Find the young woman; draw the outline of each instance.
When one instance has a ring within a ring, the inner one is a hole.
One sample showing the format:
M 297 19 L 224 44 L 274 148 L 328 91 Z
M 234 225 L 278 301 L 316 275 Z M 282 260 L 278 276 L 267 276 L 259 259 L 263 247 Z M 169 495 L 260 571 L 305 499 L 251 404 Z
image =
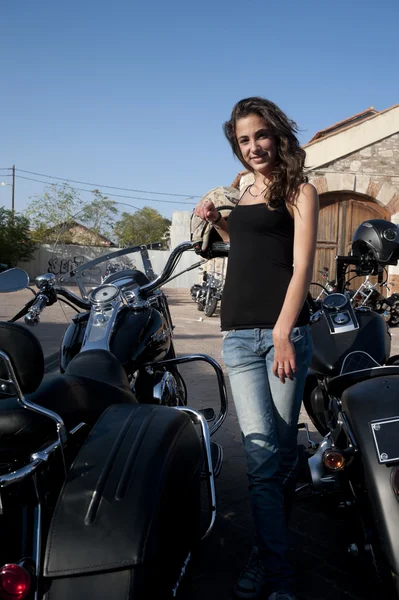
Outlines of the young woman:
M 247 458 L 249 488 L 255 525 L 256 542 L 249 559 L 234 588 L 236 597 L 246 599 L 259 598 L 266 590 L 269 600 L 294 600 L 292 570 L 287 560 L 286 520 L 294 491 L 297 460 L 297 425 L 306 375 L 312 352 L 306 298 L 311 280 L 316 245 L 318 216 L 318 197 L 315 188 L 308 183 L 303 171 L 305 154 L 296 137 L 297 126 L 275 104 L 263 98 L 255 97 L 242 100 L 234 106 L 230 120 L 224 124 L 224 131 L 234 153 L 245 167 L 254 174 L 255 181 L 245 189 L 238 204 L 232 211 L 227 221 L 220 215 L 211 201 L 200 202 L 195 209 L 197 215 L 214 224 L 223 239 L 230 240 L 230 251 L 221 308 L 221 327 L 224 332 L 223 359 L 227 366 Z

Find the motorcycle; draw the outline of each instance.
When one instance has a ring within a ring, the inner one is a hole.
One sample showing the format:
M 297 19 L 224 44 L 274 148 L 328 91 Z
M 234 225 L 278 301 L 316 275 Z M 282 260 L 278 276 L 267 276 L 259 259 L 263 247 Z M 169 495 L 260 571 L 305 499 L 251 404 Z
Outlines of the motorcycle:
M 104 283 L 108 276 L 114 273 L 125 270 L 126 269 L 135 269 L 136 267 L 132 263 L 128 262 L 124 263 L 118 262 L 111 263 L 113 262 L 111 262 L 106 264 L 105 272 L 101 279 L 101 283 Z
M 311 281 L 311 286 L 315 286 L 321 288 L 320 292 L 315 296 L 314 300 L 317 304 L 323 297 L 335 291 L 336 283 L 334 280 L 328 280 L 329 274 L 329 268 L 325 266 L 322 270 L 317 270 L 321 277 L 323 283 L 315 282 Z
M 193 301 L 197 303 L 197 308 L 200 312 L 204 310 L 204 306 L 202 302 L 199 302 L 199 300 L 202 296 L 202 290 L 206 288 L 206 284 L 208 276 L 207 270 L 205 272 L 201 266 L 198 270 L 202 272 L 202 280 L 201 284 L 194 284 L 190 289 L 190 294 L 193 300 Z
M 379 281 L 373 283 L 370 279 L 370 275 L 367 275 L 356 291 L 351 289 L 351 278 L 345 281 L 344 291 L 351 299 L 352 305 L 357 307 L 364 306 L 368 306 L 374 311 L 382 315 L 390 326 L 395 328 L 399 323 L 399 294 L 393 294 L 386 298 L 382 293 L 378 291 L 377 287 L 386 288 L 390 291 L 387 282 L 387 278 L 382 282 L 381 274 L 384 270 L 382 266 L 377 269 L 379 276 Z M 323 298 L 329 294 L 337 291 L 336 280 L 328 280 L 329 272 L 328 266 L 322 269 L 318 271 L 321 275 L 323 283 L 316 282 L 312 282 L 310 286 L 316 286 L 322 289 L 313 299 L 318 304 Z M 348 272 L 356 273 L 356 270 Z
M 166 299 L 160 288 L 171 279 L 181 254 L 194 248 L 188 241 L 175 248 L 159 277 L 154 277 L 146 246 L 118 250 L 79 266 L 67 275 L 76 279 L 80 297 L 48 273 L 36 278 L 38 292 L 10 322 L 0 323 L 0 529 L 2 536 L 0 558 L 0 598 L 34 599 L 88 598 L 138 600 L 151 597 L 172 598 L 177 597 L 186 570 L 200 540 L 211 532 L 216 516 L 215 479 L 222 466 L 222 448 L 209 439 L 222 424 L 227 412 L 227 396 L 222 370 L 216 361 L 205 355 L 176 356 L 172 340 L 173 326 Z M 61 342 L 60 373 L 44 376 L 43 350 L 30 329 L 14 322 L 23 317 L 28 326 L 39 324 L 41 311 L 60 299 L 77 311 Z M 211 409 L 196 410 L 187 404 L 186 389 L 177 366 L 199 360 L 211 366 L 216 374 L 220 399 L 219 415 Z M 87 282 L 93 284 L 93 274 L 101 278 L 100 264 L 128 254 L 141 257 L 144 271 L 127 269 L 115 272 L 88 289 Z M 20 269 L 11 269 L 0 274 L 0 292 L 11 292 L 27 288 L 30 278 Z M 201 507 L 202 485 L 206 484 L 208 505 Z M 208 521 L 201 527 L 202 508 Z
M 215 272 L 208 278 L 207 287 L 207 292 L 205 298 L 204 310 L 204 314 L 209 317 L 213 316 L 216 310 L 218 303 L 222 296 L 224 284 L 222 273 Z
M 315 282 L 311 282 L 311 286 L 315 286 L 321 288 L 320 292 L 314 297 L 311 298 L 316 305 L 320 305 L 322 299 L 326 296 L 337 291 L 337 284 L 335 280 L 329 280 L 329 267 L 323 267 L 323 269 L 318 271 L 321 275 L 323 283 Z M 350 280 L 345 281 L 344 288 L 343 292 L 351 298 L 354 294 L 353 290 L 351 290 Z
M 203 274 L 203 278 L 202 285 L 197 284 L 193 286 L 190 291 L 193 299 L 196 301 L 198 311 L 203 311 L 206 316 L 211 317 L 215 312 L 222 295 L 224 283 L 223 274 L 219 272 L 209 273 L 205 271 Z
M 360 554 L 375 565 L 381 595 L 385 598 L 398 593 L 399 561 L 398 527 L 399 507 L 399 404 L 399 356 L 390 357 L 391 338 L 387 324 L 382 316 L 366 306 L 355 307 L 344 292 L 345 276 L 348 267 L 354 264 L 358 277 L 376 274 L 381 265 L 396 265 L 399 260 L 399 230 L 397 226 L 382 220 L 370 220 L 361 224 L 354 234 L 351 255 L 337 257 L 337 291 L 326 295 L 321 301 L 321 307 L 311 315 L 311 328 L 313 343 L 313 356 L 305 386 L 304 406 L 314 426 L 323 437 L 321 443 L 314 443 L 308 434 L 311 449 L 308 463 L 312 490 L 323 496 L 337 495 L 337 503 L 346 508 L 348 519 L 348 548 L 351 554 Z
M 353 295 L 352 299 L 352 303 L 357 306 L 369 306 L 374 311 L 382 315 L 390 326 L 397 326 L 399 323 L 399 294 L 393 294 L 386 298 L 377 288 L 378 286 L 387 288 L 390 291 L 386 280 L 381 282 L 374 282 L 370 281 L 370 275 L 367 275 Z

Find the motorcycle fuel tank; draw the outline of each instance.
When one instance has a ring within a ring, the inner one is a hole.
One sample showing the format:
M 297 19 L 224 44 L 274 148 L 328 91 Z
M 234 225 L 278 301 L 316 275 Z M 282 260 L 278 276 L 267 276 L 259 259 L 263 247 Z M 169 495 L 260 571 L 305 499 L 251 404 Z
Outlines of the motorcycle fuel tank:
M 80 351 L 83 341 L 87 324 L 87 319 L 85 320 L 76 320 L 68 326 L 61 341 L 60 354 L 60 372 L 64 373 L 69 363 Z
M 327 320 L 322 315 L 320 319 L 311 323 L 311 329 L 313 344 L 313 353 L 310 367 L 313 372 L 319 375 L 333 377 L 339 374 L 344 358 L 350 353 L 356 351 L 362 351 L 367 353 L 380 364 L 384 364 L 388 358 L 390 353 L 391 338 L 384 318 L 375 312 L 358 310 L 355 314 L 360 328 L 338 333 L 331 333 Z
M 111 339 L 110 350 L 120 361 L 123 366 L 130 362 L 143 364 L 141 363 L 156 361 L 165 358 L 171 344 L 172 333 L 164 317 L 158 310 L 151 308 L 136 312 L 125 308 L 119 314 L 115 326 L 114 333 Z
M 172 332 L 165 319 L 160 312 L 152 308 L 136 312 L 131 310 L 126 307 L 121 310 L 117 318 L 110 343 L 110 350 L 119 360 L 124 367 L 132 362 L 149 362 L 164 359 L 171 345 Z M 64 373 L 71 359 L 80 352 L 87 324 L 87 320 L 70 323 L 65 333 L 61 344 L 60 359 L 60 371 Z

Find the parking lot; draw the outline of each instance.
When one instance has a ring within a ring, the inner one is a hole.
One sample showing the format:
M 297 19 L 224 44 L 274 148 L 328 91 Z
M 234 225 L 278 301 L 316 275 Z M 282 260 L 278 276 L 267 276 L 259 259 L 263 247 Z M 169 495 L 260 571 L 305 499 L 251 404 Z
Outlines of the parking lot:
M 193 565 L 193 576 L 190 587 L 185 594 L 185 600 L 216 600 L 233 598 L 232 589 L 235 579 L 246 562 L 253 540 L 252 524 L 247 489 L 245 462 L 235 410 L 229 393 L 230 402 L 228 415 L 220 430 L 215 434 L 215 441 L 222 445 L 224 452 L 224 465 L 217 482 L 218 514 L 214 531 L 201 545 L 200 554 Z M 346 551 L 351 540 L 347 537 L 343 521 L 338 509 L 328 508 L 311 494 L 298 495 L 289 534 L 292 561 L 296 569 L 298 598 L 302 600 L 328 599 L 350 599 L 367 600 L 373 596 L 373 580 L 370 572 L 365 572 L 363 563 L 351 558 Z M 198 311 L 187 290 L 170 290 L 169 297 L 170 306 L 175 326 L 175 346 L 178 354 L 203 353 L 210 355 L 221 363 L 221 337 L 218 314 L 209 319 Z M 57 366 L 56 354 L 63 333 L 73 312 L 69 307 L 57 303 L 44 311 L 40 325 L 33 330 L 42 343 L 47 362 L 47 370 L 54 370 Z M 197 365 L 184 365 L 181 369 L 188 387 L 189 403 L 195 408 L 206 406 L 217 408 L 217 389 L 216 380 L 210 367 L 201 363 Z M 28 289 L 18 293 L 1 295 L 0 320 L 6 320 L 16 313 L 32 296 Z M 393 330 L 392 354 L 399 353 L 399 333 Z M 304 443 L 304 434 L 300 431 L 299 442 Z M 309 420 L 303 412 L 300 420 Z

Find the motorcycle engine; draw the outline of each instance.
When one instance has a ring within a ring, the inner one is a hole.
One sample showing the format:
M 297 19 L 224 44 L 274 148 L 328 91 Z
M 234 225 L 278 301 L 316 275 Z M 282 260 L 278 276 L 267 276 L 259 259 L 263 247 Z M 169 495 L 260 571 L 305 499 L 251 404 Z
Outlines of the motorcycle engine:
M 154 404 L 166 406 L 180 406 L 185 405 L 185 391 L 180 380 L 175 377 L 170 371 L 154 371 L 150 368 L 137 370 L 131 383 L 131 387 L 133 392 L 136 396 L 139 403 Z

